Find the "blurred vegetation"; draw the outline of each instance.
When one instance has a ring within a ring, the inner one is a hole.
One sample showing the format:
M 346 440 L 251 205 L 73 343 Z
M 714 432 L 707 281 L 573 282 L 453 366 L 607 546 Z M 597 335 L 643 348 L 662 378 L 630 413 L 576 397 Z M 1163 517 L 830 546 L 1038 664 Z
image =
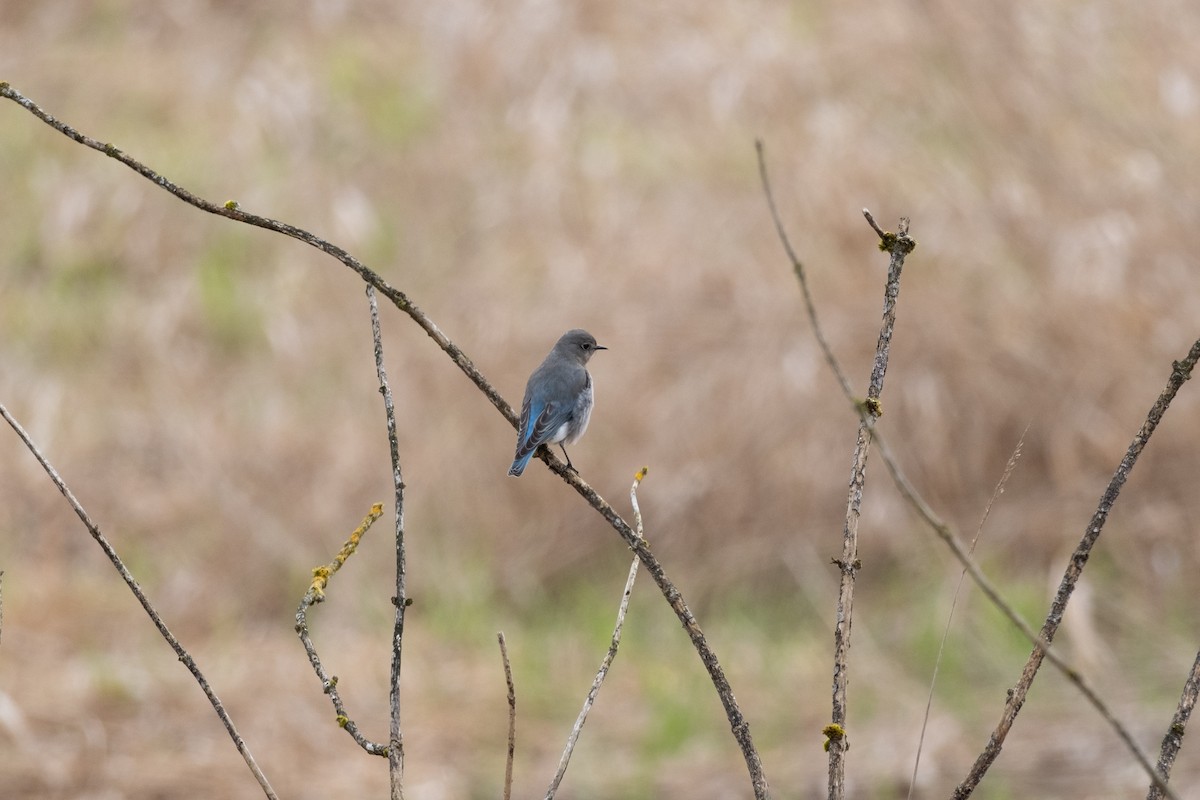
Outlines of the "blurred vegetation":
M 1200 320 L 1200 50 L 1200 12 L 1190 3 L 732 3 L 619 6 L 608 3 L 173 3 L 9 0 L 0 6 L 0 77 L 73 126 L 120 147 L 202 196 L 306 227 L 343 245 L 412 297 L 510 399 L 562 330 L 585 326 L 611 349 L 592 361 L 599 401 L 588 437 L 571 452 L 584 477 L 621 509 L 637 468 L 652 468 L 639 494 L 653 547 L 697 613 L 744 707 L 778 797 L 823 797 L 835 576 L 854 424 L 819 356 L 757 183 L 753 140 L 763 138 L 788 231 L 808 267 L 825 328 L 852 377 L 865 385 L 875 340 L 885 262 L 859 212 L 867 205 L 885 227 L 907 214 L 920 245 L 906 268 L 882 425 L 913 479 L 944 516 L 969 535 L 1026 425 L 1024 456 L 984 530 L 978 557 L 1015 604 L 1036 623 L 1104 485 Z M 337 263 L 291 240 L 205 216 L 7 103 L 0 111 L 0 400 L 23 422 L 123 555 L 216 687 L 282 797 L 382 796 L 387 767 L 360 754 L 337 726 L 290 628 L 310 567 L 326 562 L 371 503 L 392 497 L 362 284 Z M 384 320 L 405 473 L 412 609 L 404 677 L 409 797 L 495 797 L 503 773 L 505 692 L 494 633 L 505 629 L 517 676 L 519 796 L 542 792 L 608 640 L 629 553 L 607 527 L 544 469 L 506 478 L 514 433 L 417 328 L 393 310 Z M 0 782 L 13 797 L 253 797 L 256 791 L 210 710 L 16 438 L 0 434 L 0 556 L 6 602 L 0 668 Z M 1187 385 L 1127 485 L 1069 614 L 1062 644 L 1149 749 L 1156 751 L 1197 644 L 1200 401 Z M 726 720 L 679 625 L 643 575 L 616 662 L 566 776 L 561 798 L 717 798 L 750 794 Z M 905 796 L 933 659 L 959 570 L 873 466 L 869 472 L 851 666 L 850 789 L 855 798 Z M 1104 725 L 1058 677 L 1044 673 L 979 797 L 1082 797 L 1133 793 L 1146 783 Z M 1029 647 L 971 590 L 960 600 L 922 759 L 919 796 L 944 797 L 983 745 Z M 313 627 L 357 719 L 377 739 L 385 729 L 391 553 L 383 524 L 335 581 Z M 1200 776 L 1200 761 L 1186 747 L 1174 772 L 1184 797 Z

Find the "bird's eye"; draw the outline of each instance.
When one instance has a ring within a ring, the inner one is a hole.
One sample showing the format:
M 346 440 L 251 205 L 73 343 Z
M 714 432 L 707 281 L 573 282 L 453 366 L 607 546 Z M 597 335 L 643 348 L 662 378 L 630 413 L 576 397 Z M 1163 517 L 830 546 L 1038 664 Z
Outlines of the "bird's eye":
M 585 342 L 580 345 L 584 351 L 592 349 L 591 348 L 591 344 Z

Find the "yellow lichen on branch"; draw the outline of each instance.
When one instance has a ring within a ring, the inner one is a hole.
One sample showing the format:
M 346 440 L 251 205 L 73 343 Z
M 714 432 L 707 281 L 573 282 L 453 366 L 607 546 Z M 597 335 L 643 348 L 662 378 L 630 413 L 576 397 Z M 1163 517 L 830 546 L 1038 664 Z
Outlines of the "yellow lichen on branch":
M 314 603 L 324 601 L 324 591 L 330 578 L 345 562 L 355 551 L 362 537 L 376 520 L 383 515 L 383 505 L 377 502 L 360 524 L 351 534 L 331 563 L 313 569 L 312 573 L 314 577 L 310 589 Z

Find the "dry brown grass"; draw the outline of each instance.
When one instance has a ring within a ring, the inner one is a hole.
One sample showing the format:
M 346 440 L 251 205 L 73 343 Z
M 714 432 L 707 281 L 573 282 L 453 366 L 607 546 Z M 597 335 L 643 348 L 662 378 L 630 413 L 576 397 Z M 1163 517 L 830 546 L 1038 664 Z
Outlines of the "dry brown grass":
M 908 214 L 919 243 L 905 278 L 883 424 L 915 481 L 957 526 L 971 530 L 1025 424 L 1026 453 L 990 523 L 980 556 L 1035 618 L 1108 477 L 1200 318 L 1200 50 L 1200 15 L 1190 3 L 872 4 L 683 3 L 648 10 L 603 3 L 423 4 L 17 3 L 0 5 L 0 76 L 65 120 L 130 152 L 199 194 L 305 226 L 342 244 L 412 295 L 514 403 L 531 368 L 562 329 L 585 326 L 611 349 L 593 361 L 599 400 L 590 434 L 571 454 L 587 480 L 616 502 L 641 464 L 652 468 L 640 496 L 654 548 L 708 627 L 763 750 L 768 776 L 781 797 L 820 794 L 833 574 L 854 424 L 820 360 L 756 181 L 753 138 L 764 138 L 785 220 L 809 269 L 828 332 L 854 379 L 866 383 L 885 263 L 858 211 L 865 204 L 887 225 Z M 207 670 L 277 787 L 289 797 L 380 796 L 387 775 L 333 726 L 289 626 L 309 568 L 326 560 L 371 503 L 391 495 L 361 284 L 337 264 L 291 241 L 203 216 L 5 103 L 0 112 L 0 400 L 24 421 Z M 544 786 L 604 643 L 628 556 L 609 530 L 541 468 L 508 480 L 513 433 L 416 328 L 394 312 L 384 319 L 406 477 L 414 610 L 405 670 L 412 798 L 495 796 L 503 768 L 504 686 L 492 631 L 506 628 L 523 698 L 516 786 L 526 797 Z M 0 568 L 6 570 L 0 692 L 18 711 L 0 714 L 0 784 L 15 797 L 253 797 L 253 787 L 212 716 L 15 438 L 0 434 Z M 1090 610 L 1065 631 L 1095 681 L 1154 749 L 1195 648 L 1200 401 L 1188 385 L 1137 468 L 1090 568 Z M 714 798 L 749 793 L 732 741 L 685 640 L 647 587 L 561 796 Z M 907 778 L 933 635 L 957 573 L 874 470 L 867 490 L 852 680 L 850 772 L 856 796 L 887 796 Z M 1095 717 L 1047 674 L 997 768 L 990 796 L 1086 797 L 1145 784 Z M 922 769 L 930 797 L 943 796 L 982 744 L 1025 648 L 970 600 Z M 389 555 L 380 536 L 336 581 L 316 632 L 346 660 L 348 701 L 366 724 L 383 729 Z M 1200 774 L 1186 747 L 1176 771 L 1184 788 Z

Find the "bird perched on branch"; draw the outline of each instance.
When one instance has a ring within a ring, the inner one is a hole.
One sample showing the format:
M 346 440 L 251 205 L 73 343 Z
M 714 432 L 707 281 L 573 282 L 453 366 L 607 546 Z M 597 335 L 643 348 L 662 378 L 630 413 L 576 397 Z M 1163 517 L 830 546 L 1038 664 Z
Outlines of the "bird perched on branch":
M 585 366 L 595 352 L 608 348 L 598 345 L 592 334 L 580 329 L 575 329 L 567 332 L 559 339 L 547 357 L 529 378 L 523 401 L 515 455 L 508 474 L 518 478 L 540 445 L 560 444 L 570 470 L 575 470 L 565 449 L 565 444 L 575 444 L 587 429 L 594 403 L 592 379 Z

